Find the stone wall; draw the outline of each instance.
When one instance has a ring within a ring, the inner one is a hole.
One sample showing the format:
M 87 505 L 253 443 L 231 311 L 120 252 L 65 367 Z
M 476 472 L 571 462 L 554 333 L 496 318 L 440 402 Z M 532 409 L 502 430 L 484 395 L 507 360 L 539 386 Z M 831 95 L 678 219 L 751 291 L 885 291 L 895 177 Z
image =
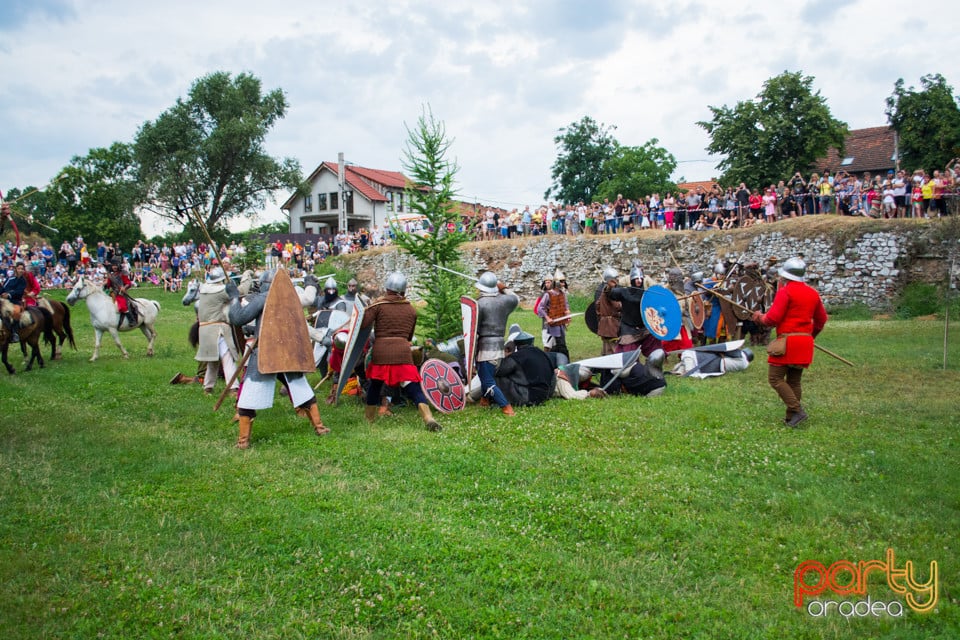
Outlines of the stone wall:
M 948 243 L 935 239 L 943 235 L 931 222 L 914 220 L 884 221 L 817 215 L 739 230 L 703 232 L 674 232 L 652 231 L 606 236 L 545 237 L 464 244 L 464 273 L 475 275 L 491 269 L 529 305 L 536 299 L 542 277 L 560 268 L 574 292 L 591 295 L 605 266 L 614 266 L 626 275 L 635 259 L 640 261 L 647 275 L 664 282 L 666 269 L 679 263 L 686 275 L 701 270 L 708 276 L 717 260 L 766 263 L 774 257 L 779 261 L 801 254 L 808 265 L 808 281 L 818 289 L 829 307 L 862 303 L 876 310 L 888 309 L 906 283 L 919 281 L 943 284 L 950 266 Z M 417 290 L 429 286 L 430 275 L 409 256 L 388 248 L 345 257 L 347 268 L 355 272 L 364 285 L 382 282 L 388 272 L 397 269 L 408 274 L 410 297 L 418 298 Z

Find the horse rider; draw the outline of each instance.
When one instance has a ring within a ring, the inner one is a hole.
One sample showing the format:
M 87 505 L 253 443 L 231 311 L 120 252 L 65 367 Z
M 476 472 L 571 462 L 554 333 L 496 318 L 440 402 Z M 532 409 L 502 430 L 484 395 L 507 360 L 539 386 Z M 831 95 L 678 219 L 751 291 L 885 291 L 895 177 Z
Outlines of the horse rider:
M 13 320 L 18 317 L 24 306 L 24 296 L 28 286 L 27 280 L 25 274 L 25 265 L 21 260 L 15 263 L 13 276 L 7 279 L 4 283 L 0 297 L 7 299 L 15 305 L 14 318 L 9 318 L 5 316 L 2 319 L 3 324 L 11 334 L 11 342 L 19 342 L 19 336 L 13 325 Z
M 206 371 L 203 377 L 204 383 L 204 392 L 208 395 L 212 394 L 218 375 L 219 370 L 222 366 L 225 379 L 229 381 L 234 375 L 239 354 L 227 318 L 226 307 L 230 302 L 230 298 L 227 294 L 225 285 L 226 275 L 222 267 L 215 266 L 208 272 L 206 282 L 200 284 L 197 300 L 197 313 L 199 325 L 198 349 L 195 360 L 206 363 Z M 231 389 L 235 394 L 239 387 L 236 379 Z
M 103 289 L 111 292 L 119 314 L 118 329 L 122 324 L 125 316 L 131 326 L 136 326 L 138 320 L 137 316 L 136 305 L 130 297 L 127 291 L 134 285 L 131 280 L 121 269 L 121 262 L 115 258 L 111 263 L 110 271 L 107 275 Z
M 32 268 L 25 268 L 24 277 L 26 282 L 26 286 L 23 297 L 23 302 L 25 307 L 37 306 L 40 301 L 41 287 L 39 282 L 34 273 Z
M 384 286 L 386 293 L 366 308 L 361 323 L 360 329 L 372 327 L 375 338 L 372 346 L 370 363 L 366 368 L 365 374 L 369 382 L 365 402 L 365 418 L 371 423 L 375 421 L 379 413 L 383 386 L 400 387 L 405 395 L 416 404 L 418 411 L 429 431 L 441 431 L 441 426 L 434 418 L 421 386 L 421 376 L 413 361 L 411 349 L 411 341 L 414 335 L 418 315 L 406 296 L 407 278 L 401 272 L 394 272 L 387 276 Z
M 489 405 L 491 400 L 498 405 L 505 415 L 515 416 L 514 409 L 496 383 L 495 374 L 497 367 L 504 356 L 504 337 L 508 316 L 519 304 L 519 297 L 502 283 L 492 271 L 482 273 L 475 286 L 480 293 L 477 302 L 477 323 L 476 368 L 481 384 L 482 399 L 480 405 Z
M 308 418 L 316 435 L 322 436 L 331 432 L 322 422 L 314 393 L 303 372 L 294 372 L 267 374 L 261 373 L 258 368 L 259 344 L 249 357 L 237 404 L 237 413 L 239 420 L 239 433 L 236 448 L 249 449 L 253 422 L 257 410 L 273 407 L 276 380 L 278 376 L 286 388 L 297 415 Z M 275 270 L 268 270 L 260 275 L 259 292 L 247 296 L 245 305 L 241 305 L 239 288 L 229 280 L 224 288 L 230 301 L 227 317 L 230 323 L 241 327 L 251 321 L 256 320 L 255 332 L 259 337 L 268 293 L 275 274 Z

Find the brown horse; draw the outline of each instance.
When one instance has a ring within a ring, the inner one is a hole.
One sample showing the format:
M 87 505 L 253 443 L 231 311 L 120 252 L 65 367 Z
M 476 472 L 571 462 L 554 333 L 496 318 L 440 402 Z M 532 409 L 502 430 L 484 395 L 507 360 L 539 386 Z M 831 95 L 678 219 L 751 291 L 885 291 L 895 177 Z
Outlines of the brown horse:
M 61 302 L 45 298 L 41 298 L 37 305 L 48 309 L 51 314 L 53 322 L 52 328 L 58 339 L 55 349 L 54 360 L 58 360 L 62 359 L 62 345 L 68 339 L 71 347 L 76 351 L 77 349 L 70 321 L 71 312 L 69 306 Z
M 22 309 L 18 316 L 16 306 L 8 300 L 0 299 L 0 313 L 5 318 L 10 320 L 20 339 L 21 350 L 26 359 L 26 347 L 29 343 L 31 350 L 31 354 L 26 367 L 27 371 L 31 370 L 35 359 L 42 369 L 45 365 L 40 348 L 39 343 L 41 334 L 45 342 L 51 345 L 51 358 L 55 356 L 56 342 L 56 336 L 53 330 L 53 320 L 49 311 L 41 307 L 29 307 Z M 5 324 L 0 323 L 0 359 L 10 375 L 16 372 L 8 360 L 8 351 L 11 335 Z

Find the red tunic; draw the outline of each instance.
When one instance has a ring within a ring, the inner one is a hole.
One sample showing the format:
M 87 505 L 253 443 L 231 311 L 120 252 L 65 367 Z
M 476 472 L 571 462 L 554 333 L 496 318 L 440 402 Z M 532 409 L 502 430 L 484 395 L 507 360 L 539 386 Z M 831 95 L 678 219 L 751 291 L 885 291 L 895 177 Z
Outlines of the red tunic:
M 39 283 L 33 273 L 27 270 L 24 275 L 26 282 L 26 288 L 24 292 L 23 301 L 25 307 L 36 306 L 38 297 L 40 296 L 41 288 Z
M 775 365 L 789 365 L 807 367 L 813 361 L 814 338 L 823 328 L 827 321 L 827 314 L 817 291 L 803 282 L 788 281 L 780 287 L 768 312 L 762 316 L 761 320 L 764 325 L 776 327 L 778 337 L 785 334 L 805 334 L 788 336 L 786 353 L 782 356 L 768 356 L 768 363 Z

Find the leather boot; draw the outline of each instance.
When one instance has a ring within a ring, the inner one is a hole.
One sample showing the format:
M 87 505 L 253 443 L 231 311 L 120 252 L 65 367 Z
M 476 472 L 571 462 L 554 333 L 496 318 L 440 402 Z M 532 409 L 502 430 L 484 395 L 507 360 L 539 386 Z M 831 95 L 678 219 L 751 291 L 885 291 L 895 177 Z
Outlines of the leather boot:
M 170 384 L 192 384 L 200 381 L 196 378 L 192 378 L 187 376 L 179 372 L 170 380 Z
M 507 404 L 509 405 L 507 405 L 501 409 L 502 413 L 507 416 L 514 416 L 516 415 L 512 405 Z
M 236 444 L 236 448 L 241 449 L 248 449 L 250 445 L 250 439 L 251 435 L 253 418 L 248 416 L 241 416 L 239 418 L 239 433 L 238 440 Z
M 297 407 L 295 411 L 297 415 L 308 418 L 314 429 L 316 435 L 321 436 L 329 434 L 330 430 L 324 426 L 320 416 L 318 404 L 314 403 L 308 409 L 301 407 Z
M 379 414 L 379 407 L 376 405 L 365 405 L 365 409 L 364 414 L 366 419 L 369 423 L 373 423 L 377 418 Z
M 426 426 L 427 430 L 434 432 L 439 432 L 442 428 L 440 424 L 433 418 L 431 410 L 428 404 L 424 403 L 419 403 L 417 406 L 420 415 Z

